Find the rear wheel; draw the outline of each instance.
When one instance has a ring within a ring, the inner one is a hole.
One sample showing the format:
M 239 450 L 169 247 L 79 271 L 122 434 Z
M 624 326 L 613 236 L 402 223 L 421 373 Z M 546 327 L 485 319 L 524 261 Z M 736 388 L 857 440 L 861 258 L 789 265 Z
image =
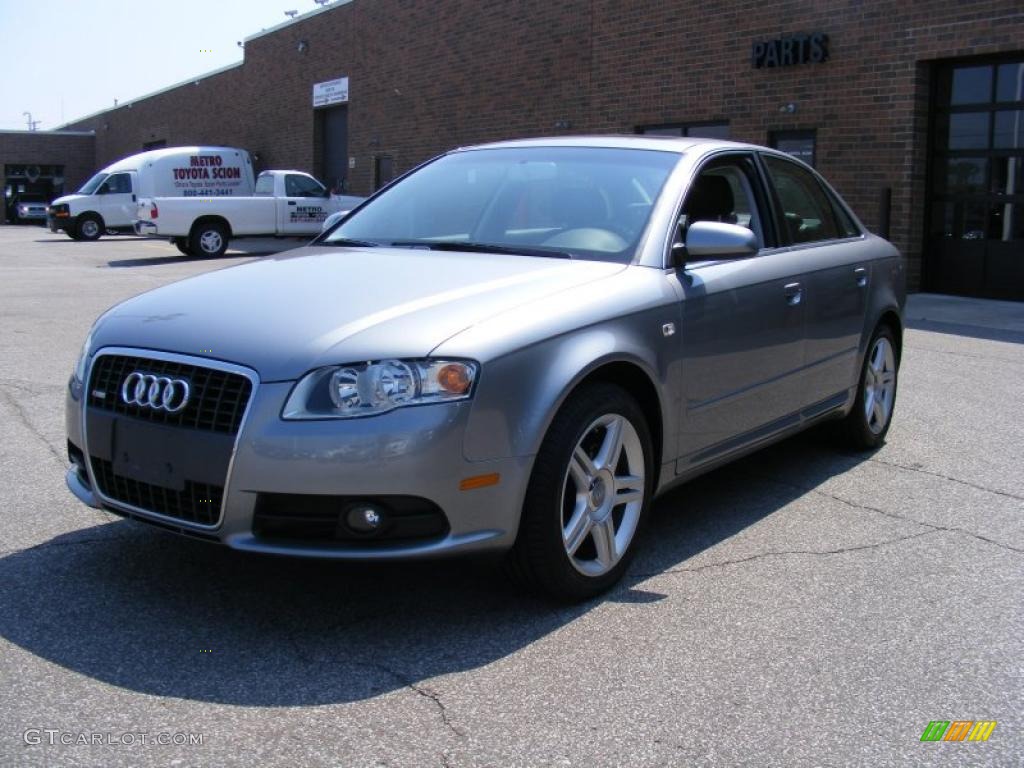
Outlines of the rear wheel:
M 192 253 L 191 255 L 209 257 L 213 258 L 222 256 L 227 251 L 228 238 L 227 231 L 224 225 L 215 221 L 197 223 L 193 228 L 189 240 L 189 246 Z
M 175 246 L 183 255 L 190 256 L 195 256 L 189 243 L 188 238 L 180 237 L 175 237 L 172 241 Z
M 96 214 L 85 214 L 79 218 L 77 225 L 77 235 L 79 240 L 93 241 L 98 240 L 104 231 L 103 221 Z
M 526 586 L 560 600 L 575 601 L 591 598 L 607 589 L 620 579 L 633 555 L 635 538 L 642 525 L 653 488 L 653 452 L 649 429 L 638 405 L 625 391 L 614 385 L 602 383 L 589 386 L 573 395 L 555 418 L 536 458 L 528 489 L 517 541 L 508 559 L 510 573 Z
M 858 450 L 868 450 L 876 448 L 883 444 L 892 419 L 897 388 L 898 368 L 897 346 L 894 334 L 889 326 L 881 325 L 876 330 L 869 345 L 863 364 L 854 406 L 841 424 L 844 438 L 849 446 Z

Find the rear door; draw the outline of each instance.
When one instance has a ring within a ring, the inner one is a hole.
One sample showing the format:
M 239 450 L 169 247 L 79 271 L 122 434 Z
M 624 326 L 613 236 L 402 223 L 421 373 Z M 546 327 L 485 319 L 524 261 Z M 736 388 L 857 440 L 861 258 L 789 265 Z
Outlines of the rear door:
M 136 213 L 135 172 L 120 172 L 110 174 L 97 191 L 100 212 L 103 217 L 106 227 L 113 228 L 130 227 Z
M 325 218 L 331 210 L 330 200 L 327 190 L 316 180 L 305 174 L 284 174 L 285 198 L 278 198 L 278 221 L 279 231 L 283 234 L 293 234 L 297 235 L 318 233 Z
M 871 280 L 870 248 L 859 229 L 813 172 L 789 159 L 765 153 L 762 157 L 782 218 L 782 238 L 805 271 L 807 331 L 804 359 L 808 414 L 844 403 L 850 387 L 856 384 L 859 342 L 864 329 L 867 298 Z
M 805 314 L 803 277 L 798 259 L 779 246 L 773 210 L 754 153 L 731 153 L 717 156 L 702 167 L 680 211 L 679 240 L 685 239 L 685 227 L 697 220 L 722 221 L 748 227 L 758 235 L 761 247 L 756 255 L 744 259 L 694 262 L 677 271 L 683 297 L 680 336 L 683 387 L 678 472 L 684 472 L 766 437 L 797 422 L 803 396 L 800 373 L 803 360 Z

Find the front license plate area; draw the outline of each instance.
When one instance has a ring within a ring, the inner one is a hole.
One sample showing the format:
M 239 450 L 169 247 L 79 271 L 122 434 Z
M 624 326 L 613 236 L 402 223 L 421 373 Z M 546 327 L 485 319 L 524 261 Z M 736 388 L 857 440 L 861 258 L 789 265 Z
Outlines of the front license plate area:
M 181 450 L 174 445 L 167 428 L 125 419 L 114 419 L 111 449 L 114 474 L 137 481 L 179 492 L 185 489 L 185 477 Z

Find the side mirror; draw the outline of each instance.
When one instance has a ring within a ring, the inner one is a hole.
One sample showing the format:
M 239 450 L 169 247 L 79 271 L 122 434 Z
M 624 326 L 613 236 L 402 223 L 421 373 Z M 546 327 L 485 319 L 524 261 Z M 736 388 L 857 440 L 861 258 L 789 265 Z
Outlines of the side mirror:
M 693 222 L 687 229 L 685 247 L 673 246 L 673 260 L 678 268 L 688 261 L 744 258 L 756 254 L 759 248 L 756 234 L 748 228 L 733 224 L 707 221 Z
M 331 228 L 336 224 L 348 216 L 351 210 L 342 210 L 333 213 L 326 217 L 321 227 L 321 232 L 324 232 Z

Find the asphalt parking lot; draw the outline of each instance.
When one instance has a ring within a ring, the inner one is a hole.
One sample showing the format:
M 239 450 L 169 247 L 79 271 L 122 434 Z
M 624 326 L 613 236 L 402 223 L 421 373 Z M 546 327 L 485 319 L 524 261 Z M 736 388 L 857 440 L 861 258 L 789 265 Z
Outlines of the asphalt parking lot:
M 381 567 L 299 562 L 251 556 L 179 538 L 82 506 L 65 490 L 64 386 L 92 319 L 116 301 L 179 278 L 265 256 L 234 253 L 214 262 L 183 258 L 167 243 L 121 237 L 80 244 L 37 227 L 3 227 L 0 235 L 0 765 L 565 766 L 1020 765 L 1024 747 L 1024 306 L 913 297 L 894 423 L 885 447 L 871 456 L 842 453 L 820 432 L 783 442 L 662 497 L 624 584 L 601 599 L 568 609 L 517 594 L 488 563 L 458 561 Z M 989 741 L 921 743 L 921 733 L 932 720 L 998 720 Z M 151 744 L 161 734 L 200 734 L 202 744 Z

